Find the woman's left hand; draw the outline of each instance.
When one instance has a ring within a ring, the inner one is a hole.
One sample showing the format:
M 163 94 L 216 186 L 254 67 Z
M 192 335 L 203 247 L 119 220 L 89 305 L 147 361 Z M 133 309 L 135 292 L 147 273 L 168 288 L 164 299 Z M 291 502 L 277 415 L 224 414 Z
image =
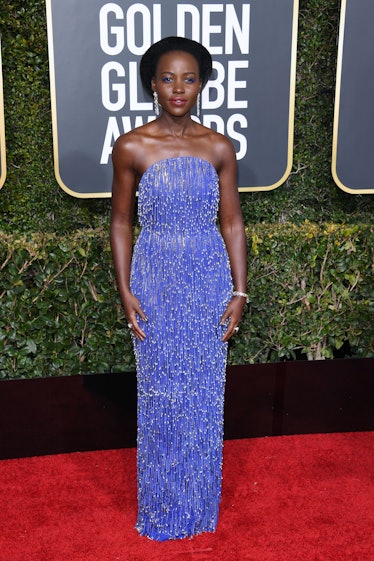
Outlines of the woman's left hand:
M 221 318 L 221 324 L 224 324 L 228 319 L 229 321 L 226 332 L 222 338 L 222 341 L 225 342 L 229 340 L 239 329 L 239 324 L 243 313 L 244 307 L 246 303 L 246 299 L 240 296 L 234 296 L 230 301 L 227 306 L 225 311 Z

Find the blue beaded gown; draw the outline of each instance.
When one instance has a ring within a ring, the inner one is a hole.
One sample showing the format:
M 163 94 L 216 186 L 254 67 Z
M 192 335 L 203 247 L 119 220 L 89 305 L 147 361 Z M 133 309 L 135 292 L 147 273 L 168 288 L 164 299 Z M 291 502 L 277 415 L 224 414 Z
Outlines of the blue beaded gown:
M 160 160 L 149 167 L 142 176 L 138 189 L 138 213 L 142 228 L 134 249 L 131 270 L 131 289 L 139 300 L 148 320 L 139 322 L 147 337 L 143 342 L 133 338 L 137 368 L 138 400 L 137 466 L 138 488 L 138 518 L 136 526 L 140 534 L 159 541 L 182 538 L 216 530 L 221 495 L 223 430 L 223 414 L 227 345 L 221 340 L 226 327 L 220 324 L 220 319 L 232 294 L 232 282 L 228 254 L 217 224 L 219 197 L 218 175 L 212 164 L 198 157 L 183 156 Z

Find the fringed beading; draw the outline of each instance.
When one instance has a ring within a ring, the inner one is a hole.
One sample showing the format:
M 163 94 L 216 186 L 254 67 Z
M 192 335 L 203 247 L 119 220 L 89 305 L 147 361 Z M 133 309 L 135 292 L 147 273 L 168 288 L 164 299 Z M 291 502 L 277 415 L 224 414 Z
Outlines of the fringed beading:
M 224 243 L 216 224 L 219 199 L 218 176 L 213 166 L 207 161 L 194 157 L 178 157 L 162 160 L 152 165 L 144 174 L 139 185 L 139 213 L 142 229 L 134 250 L 131 275 L 131 286 L 148 318 L 147 323 L 139 321 L 146 334 L 146 341 L 134 340 L 138 381 L 138 515 L 137 528 L 140 534 L 156 540 L 176 539 L 216 530 L 221 493 L 224 395 L 227 346 L 221 339 L 226 328 L 220 324 L 220 319 L 232 293 L 232 283 L 228 257 Z
M 154 111 L 156 116 L 159 116 L 160 112 L 159 106 L 158 95 L 156 91 L 153 92 L 154 104 Z

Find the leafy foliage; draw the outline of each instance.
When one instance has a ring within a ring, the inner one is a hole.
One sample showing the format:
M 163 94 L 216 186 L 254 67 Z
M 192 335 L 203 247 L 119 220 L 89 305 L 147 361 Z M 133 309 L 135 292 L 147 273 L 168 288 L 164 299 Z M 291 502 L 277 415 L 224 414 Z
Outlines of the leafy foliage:
M 307 223 L 301 226 L 290 225 L 256 226 L 248 228 L 248 243 L 251 255 L 248 281 L 251 303 L 238 335 L 231 343 L 230 364 L 286 360 L 303 356 L 313 359 L 333 358 L 344 345 L 351 356 L 366 357 L 374 355 L 374 304 L 372 296 L 374 228 L 369 226 L 321 225 Z M 53 234 L 9 235 L 0 233 L 0 246 L 2 315 L 0 321 L 0 376 L 5 378 L 45 376 L 130 370 L 135 367 L 130 337 L 116 289 L 107 232 L 103 229 L 77 231 L 70 239 Z
M 70 240 L 51 234 L 34 234 L 30 236 L 19 236 L 1 235 L 1 281 L 2 315 L 0 321 L 0 372 L 3 377 L 27 377 L 61 375 L 94 372 L 125 371 L 134 366 L 131 342 L 115 287 L 114 275 L 111 264 L 111 256 L 106 232 L 102 230 L 87 230 L 75 234 Z
M 369 226 L 325 224 L 318 225 L 307 222 L 300 226 L 293 225 L 271 226 L 265 225 L 249 227 L 248 232 L 250 256 L 248 286 L 251 302 L 249 311 L 244 318 L 239 335 L 233 342 L 230 359 L 235 364 L 276 361 L 301 358 L 313 360 L 341 356 L 372 357 L 374 353 L 373 245 L 374 228 Z
M 110 204 L 108 200 L 81 200 L 70 197 L 57 185 L 53 171 L 51 121 L 45 7 L 44 0 L 12 0 L 0 4 L 0 25 L 2 46 L 7 152 L 7 180 L 0 193 L 0 293 L 2 313 L 0 319 L 0 376 L 5 378 L 59 375 L 134 369 L 134 359 L 130 339 L 116 290 L 107 235 Z M 335 186 L 330 171 L 338 23 L 340 0 L 300 0 L 296 98 L 294 164 L 292 172 L 285 184 L 274 191 L 242 194 L 241 199 L 249 243 L 249 287 L 251 303 L 238 335 L 230 345 L 230 363 L 234 364 L 303 358 L 316 359 L 340 356 L 373 357 L 373 230 L 372 225 L 373 195 L 348 195 Z

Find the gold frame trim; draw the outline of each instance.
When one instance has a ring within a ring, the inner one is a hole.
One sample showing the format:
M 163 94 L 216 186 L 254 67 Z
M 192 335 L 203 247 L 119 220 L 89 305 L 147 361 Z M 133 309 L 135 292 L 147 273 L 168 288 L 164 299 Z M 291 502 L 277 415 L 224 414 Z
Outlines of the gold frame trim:
M 339 126 L 340 104 L 341 88 L 342 70 L 343 60 L 344 42 L 346 18 L 347 0 L 341 0 L 341 6 L 339 30 L 338 55 L 337 58 L 337 71 L 335 95 L 334 111 L 333 132 L 332 154 L 331 171 L 334 181 L 339 188 L 348 193 L 353 194 L 374 194 L 374 189 L 353 189 L 344 185 L 340 179 L 339 179 L 336 167 L 337 165 L 338 139 Z
M 0 185 L 0 189 L 2 188 L 5 182 L 7 173 L 6 164 L 6 152 L 5 129 L 4 105 L 3 86 L 2 63 L 1 40 L 0 36 L 0 162 L 1 166 Z
M 294 0 L 293 12 L 292 35 L 290 77 L 290 86 L 289 115 L 288 138 L 288 163 L 285 171 L 283 175 L 276 183 L 267 186 L 253 187 L 240 187 L 238 192 L 257 192 L 274 190 L 285 182 L 291 173 L 293 162 L 294 134 L 295 103 L 296 83 L 297 42 L 298 26 L 299 0 Z

